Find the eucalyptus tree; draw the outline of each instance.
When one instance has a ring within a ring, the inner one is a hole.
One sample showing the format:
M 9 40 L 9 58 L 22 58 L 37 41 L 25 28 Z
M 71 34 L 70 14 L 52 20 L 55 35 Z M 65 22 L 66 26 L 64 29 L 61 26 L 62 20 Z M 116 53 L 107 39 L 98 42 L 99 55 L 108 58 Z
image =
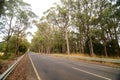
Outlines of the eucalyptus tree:
M 17 2 L 17 1 L 10 0 L 12 1 L 9 0 L 7 1 L 5 1 L 5 10 L 4 15 L 1 16 L 2 20 L 2 24 L 3 26 L 1 30 L 2 34 L 6 37 L 4 41 L 6 42 L 6 46 L 5 55 L 7 54 L 8 50 L 8 44 L 13 32 L 13 28 L 12 30 L 13 26 L 13 23 L 12 25 L 13 21 L 13 20 L 16 15 L 15 16 L 16 10 L 17 4 L 16 6 Z
M 17 36 L 18 37 L 20 36 L 18 35 L 25 33 L 26 29 L 30 27 L 30 23 L 32 22 L 31 19 L 32 18 L 36 17 L 35 16 L 35 15 L 32 11 L 29 4 L 28 4 L 24 2 L 22 1 L 24 0 L 7 0 L 5 3 L 5 11 L 4 15 L 1 16 L 2 20 L 3 18 L 2 23 L 4 24 L 3 26 L 2 33 L 6 38 L 5 37 L 6 45 L 6 49 L 5 53 L 6 55 L 8 51 L 7 51 L 9 40 L 13 34 Z M 17 43 L 18 45 L 17 39 L 16 42 L 16 55 L 18 52 L 18 47 Z
M 37 22 L 35 22 L 36 27 L 37 25 L 38 30 L 35 35 L 35 38 L 38 39 L 38 44 L 40 45 L 38 51 L 44 53 L 50 53 L 53 45 L 54 45 L 54 35 L 55 31 L 53 27 L 47 19 L 46 16 L 44 16 Z
M 87 53 L 85 52 L 90 53 L 91 57 L 95 55 L 95 53 L 99 55 L 105 55 L 106 57 L 112 54 L 112 52 L 115 53 L 119 53 L 119 44 L 118 44 L 120 28 L 119 27 L 120 23 L 119 12 L 119 0 L 116 5 L 110 2 L 112 1 L 108 0 L 61 0 L 61 3 L 59 4 L 54 5 L 54 7 L 52 7 L 45 12 L 44 15 L 43 19 L 41 20 L 40 21 L 37 26 L 39 30 L 37 31 L 35 39 L 33 37 L 33 42 L 35 42 L 36 41 L 36 44 L 33 45 L 35 45 L 41 46 L 38 48 L 37 46 L 37 49 L 41 49 L 37 51 L 44 51 L 42 50 L 41 45 L 45 50 L 45 52 L 50 52 L 48 51 L 50 50 L 46 51 L 48 46 L 49 45 L 51 51 L 54 52 L 64 52 L 64 50 L 67 50 L 67 53 L 74 52 Z M 36 40 L 38 40 L 38 42 L 37 42 Z M 51 37 L 46 37 L 49 36 Z
M 119 44 L 120 40 L 119 42 L 120 34 L 120 0 L 113 0 L 113 3 L 116 3 L 112 5 L 112 15 L 110 17 L 112 21 L 114 24 L 111 26 L 113 26 L 114 36 L 115 42 L 114 40 L 115 48 L 116 48 L 115 53 L 117 53 L 118 56 L 120 56 L 120 45 Z
M 104 53 L 107 58 L 108 54 L 108 49 L 107 51 L 108 42 L 113 39 L 113 34 L 112 36 L 113 32 L 113 27 L 112 26 L 114 23 L 111 18 L 111 14 L 114 12 L 112 12 L 113 10 L 111 6 L 112 6 L 112 2 L 111 4 L 108 0 L 100 0 L 102 1 L 96 0 L 97 1 L 96 6 L 96 11 L 97 15 L 96 13 L 96 18 L 95 18 L 98 29 L 102 31 L 101 34 L 101 41 L 99 41 L 103 43 L 104 51 Z
M 63 49 L 64 51 L 63 47 L 65 46 L 61 45 L 64 43 L 63 35 L 62 37 L 61 30 L 60 31 L 58 27 L 56 27 L 53 28 L 53 26 L 50 26 L 49 23 L 46 22 L 46 20 L 40 20 L 40 22 L 35 23 L 38 29 L 34 36 L 33 37 L 31 45 L 31 50 L 34 51 L 41 53 L 49 53 L 54 52 L 52 53 L 56 52 L 54 53 L 58 52 L 62 52 L 60 53 L 64 52 Z
M 77 40 L 80 40 L 76 43 L 79 44 L 79 46 L 80 50 L 79 48 L 80 53 L 84 53 L 85 41 L 86 41 L 85 38 L 86 40 L 85 29 L 85 21 L 84 16 L 85 16 L 83 12 L 82 14 L 82 6 L 81 1 L 77 0 L 76 1 L 72 0 L 71 0 L 69 4 L 70 4 L 70 10 L 71 8 L 70 13 L 72 14 L 70 14 L 72 19 L 71 20 L 72 26 L 73 26 L 79 31 L 76 33 L 80 34 L 76 37 L 80 39 Z
M 13 29 L 14 33 L 12 34 L 16 35 L 16 49 L 15 53 L 18 54 L 19 46 L 19 39 L 17 38 L 20 38 L 24 36 L 26 36 L 27 33 L 26 32 L 27 29 L 31 27 L 32 19 L 36 17 L 36 16 L 32 11 L 29 4 L 26 3 L 22 1 L 18 3 L 19 7 L 18 7 L 16 15 L 17 15 L 15 19 L 16 19 L 15 24 Z
M 41 33 L 40 35 L 40 31 L 38 30 L 33 37 L 32 41 L 31 42 L 31 46 L 30 47 L 31 51 L 42 53 L 45 53 L 45 49 L 44 45 L 45 41 L 44 43 L 44 37 Z
M 84 53 L 85 42 L 88 38 L 89 44 L 89 48 L 91 56 L 94 56 L 93 44 L 91 43 L 93 42 L 91 38 L 91 29 L 94 28 L 94 25 L 91 24 L 92 17 L 94 17 L 95 4 L 93 4 L 97 1 L 95 0 L 75 0 L 77 1 L 71 0 L 72 3 L 71 8 L 73 11 L 71 12 L 72 14 L 72 18 L 73 26 L 74 24 L 77 28 L 79 32 L 79 37 L 80 35 L 79 39 L 80 37 L 79 41 L 80 39 L 80 44 L 81 48 L 80 46 L 80 52 L 83 53 Z
M 63 34 L 65 37 L 66 45 L 67 49 L 67 53 L 70 54 L 69 44 L 69 40 L 68 31 L 70 30 L 68 30 L 70 19 L 69 13 L 69 9 L 67 8 L 66 7 L 64 4 L 60 5 L 56 4 L 57 5 L 53 8 L 50 9 L 45 13 L 49 15 L 52 15 L 47 17 L 50 19 L 51 19 L 52 23 L 54 23 L 54 26 L 56 26 L 60 28 L 63 32 Z M 52 16 L 52 19 L 51 17 L 51 16 Z

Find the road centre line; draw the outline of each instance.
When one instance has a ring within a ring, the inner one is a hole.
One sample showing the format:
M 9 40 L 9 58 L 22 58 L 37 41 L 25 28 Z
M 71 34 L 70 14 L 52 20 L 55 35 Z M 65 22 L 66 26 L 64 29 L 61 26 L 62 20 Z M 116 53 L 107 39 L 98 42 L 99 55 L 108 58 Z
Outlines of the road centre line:
M 42 80 L 39 75 L 33 62 L 30 56 L 29 57 L 31 62 L 36 75 L 38 80 Z
M 102 78 L 106 80 L 112 80 L 112 79 L 98 75 L 84 70 L 78 69 L 80 68 L 72 67 L 74 69 L 85 73 L 90 74 L 97 77 Z

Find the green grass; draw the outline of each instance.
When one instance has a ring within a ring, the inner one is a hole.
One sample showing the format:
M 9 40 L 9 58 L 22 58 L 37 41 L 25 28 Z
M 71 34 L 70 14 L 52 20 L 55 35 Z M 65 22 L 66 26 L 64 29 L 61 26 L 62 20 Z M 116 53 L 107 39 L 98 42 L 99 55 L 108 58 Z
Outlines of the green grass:
M 13 53 L 9 53 L 6 55 L 0 56 L 0 59 L 3 60 L 10 60 L 15 58 L 15 54 Z

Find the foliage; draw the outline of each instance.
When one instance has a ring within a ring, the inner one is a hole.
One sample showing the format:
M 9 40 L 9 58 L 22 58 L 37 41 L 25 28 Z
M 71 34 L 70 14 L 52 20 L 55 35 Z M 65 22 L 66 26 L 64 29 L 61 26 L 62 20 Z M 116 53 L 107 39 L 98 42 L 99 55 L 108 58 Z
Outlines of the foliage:
M 33 39 L 32 44 L 31 50 L 33 50 L 41 52 L 41 50 L 39 49 L 43 49 L 42 53 L 43 52 L 47 52 L 46 51 L 49 46 L 50 52 L 65 53 L 70 51 L 72 53 L 84 53 L 88 54 L 92 56 L 97 55 L 106 56 L 104 57 L 113 56 L 120 56 L 120 47 L 119 43 L 120 35 L 120 1 L 118 0 L 61 0 L 61 3 L 57 4 L 56 4 L 45 12 L 44 11 L 44 15 L 37 24 L 38 30 L 35 35 Z M 46 36 L 50 36 L 51 37 L 46 37 Z M 35 47 L 38 46 L 40 47 Z M 34 44 L 34 48 L 33 46 Z
M 3 9 L 5 2 L 4 4 L 5 0 L 0 0 L 0 18 L 2 13 L 3 15 L 4 11 L 4 7 Z
M 30 28 L 31 28 L 32 19 L 36 17 L 36 15 L 32 12 L 30 4 L 26 3 L 22 0 L 4 0 L 4 5 L 3 10 L 4 8 L 4 14 L 2 14 L 0 20 L 1 18 L 0 27 L 0 34 L 4 35 L 3 36 L 3 39 L 5 43 L 5 55 L 9 52 L 15 52 L 16 54 L 20 54 L 18 53 L 19 51 L 19 45 L 20 47 L 21 45 L 20 50 L 24 52 L 26 51 L 25 47 L 27 46 L 22 44 L 21 44 L 19 40 L 20 39 L 24 39 L 22 38 L 26 37 L 27 33 L 27 29 Z M 17 38 L 12 38 L 15 37 Z M 23 47 L 24 45 L 24 49 Z
M 16 36 L 12 36 L 10 39 L 8 45 L 9 43 L 8 50 L 8 54 L 4 56 L 1 56 L 2 59 L 12 59 L 16 56 L 15 52 L 16 48 L 14 47 L 16 47 L 16 43 L 15 42 L 17 37 Z M 19 47 L 19 52 L 23 54 L 28 50 L 29 46 L 29 44 L 27 40 L 23 38 L 19 38 L 20 43 L 18 44 L 20 44 Z M 4 43 L 0 43 L 0 52 L 4 52 L 5 48 L 5 44 L 6 46 L 5 41 Z M 19 55 L 20 55 L 20 54 L 19 53 Z

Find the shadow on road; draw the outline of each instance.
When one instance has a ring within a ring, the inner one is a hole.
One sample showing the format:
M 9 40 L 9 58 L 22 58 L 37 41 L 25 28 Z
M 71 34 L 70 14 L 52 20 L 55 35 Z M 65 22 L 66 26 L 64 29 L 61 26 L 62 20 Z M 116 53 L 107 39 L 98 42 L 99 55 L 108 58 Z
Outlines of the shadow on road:
M 120 80 L 120 72 L 117 77 L 117 80 Z

